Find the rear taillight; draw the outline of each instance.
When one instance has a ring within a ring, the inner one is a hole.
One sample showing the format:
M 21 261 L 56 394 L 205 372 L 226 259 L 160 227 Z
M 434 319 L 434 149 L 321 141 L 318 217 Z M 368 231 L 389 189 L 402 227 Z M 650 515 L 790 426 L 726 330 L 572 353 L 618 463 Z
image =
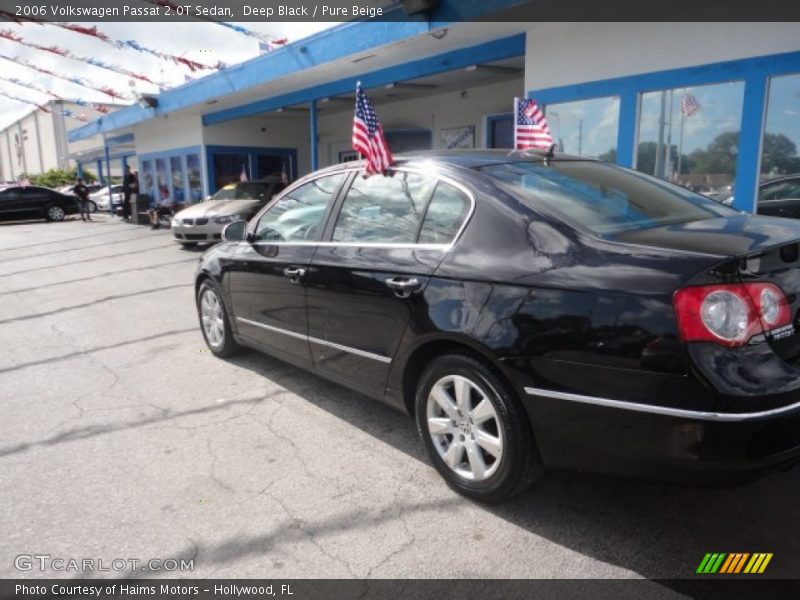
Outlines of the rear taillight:
M 769 283 L 746 283 L 689 287 L 678 290 L 675 294 L 674 301 L 680 335 L 684 341 L 709 341 L 732 347 L 744 345 L 755 335 L 789 324 L 791 320 L 791 311 L 785 295 L 776 285 Z

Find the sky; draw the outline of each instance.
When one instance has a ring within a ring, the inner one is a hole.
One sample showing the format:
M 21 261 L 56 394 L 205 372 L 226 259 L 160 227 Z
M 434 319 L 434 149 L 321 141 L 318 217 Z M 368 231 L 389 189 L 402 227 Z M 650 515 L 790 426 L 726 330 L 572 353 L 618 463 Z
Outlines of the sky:
M 213 64 L 220 60 L 229 65 L 245 61 L 259 55 L 258 40 L 219 25 L 205 22 L 173 23 L 81 23 L 86 26 L 94 26 L 114 40 L 134 40 L 140 45 L 169 54 L 181 56 L 207 64 Z M 57 46 L 78 55 L 91 57 L 175 86 L 184 83 L 186 74 L 198 77 L 187 68 L 129 48 L 118 49 L 98 39 L 52 26 L 33 23 L 18 24 L 0 19 L 0 30 L 8 30 L 30 42 L 48 47 Z M 122 92 L 157 93 L 158 88 L 145 82 L 136 81 L 133 89 L 130 77 L 47 52 L 26 47 L 10 40 L 0 39 L 0 54 L 21 59 L 51 71 L 86 79 Z M 108 102 L 109 96 L 39 72 L 17 63 L 0 58 L 0 76 L 20 80 L 35 87 L 43 87 L 68 100 L 80 99 L 89 102 Z M 251 23 L 234 23 L 258 33 L 296 41 L 337 23 Z M 33 110 L 34 106 L 0 96 L 0 130 Z M 44 105 L 52 97 L 36 90 L 0 79 L 0 91 Z M 67 129 L 80 126 L 79 120 L 67 119 Z M 214 71 L 201 71 L 200 74 L 209 74 Z

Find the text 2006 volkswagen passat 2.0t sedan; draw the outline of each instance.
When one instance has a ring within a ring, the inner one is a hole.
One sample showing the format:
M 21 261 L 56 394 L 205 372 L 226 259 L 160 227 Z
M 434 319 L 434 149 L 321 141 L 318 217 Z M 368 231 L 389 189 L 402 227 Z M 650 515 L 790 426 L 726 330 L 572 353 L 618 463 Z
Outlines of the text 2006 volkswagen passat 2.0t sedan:
M 209 349 L 223 357 L 246 345 L 301 366 L 411 413 L 435 468 L 453 488 L 474 499 L 492 502 L 508 498 L 537 478 L 545 466 L 577 468 L 668 480 L 712 482 L 745 480 L 794 463 L 800 456 L 800 253 L 800 222 L 741 214 L 682 188 L 603 162 L 574 157 L 484 151 L 439 153 L 401 158 L 387 176 L 364 177 L 354 162 L 309 174 L 279 195 L 250 221 L 230 224 L 223 235 L 226 241 L 205 254 L 196 273 L 197 308 Z

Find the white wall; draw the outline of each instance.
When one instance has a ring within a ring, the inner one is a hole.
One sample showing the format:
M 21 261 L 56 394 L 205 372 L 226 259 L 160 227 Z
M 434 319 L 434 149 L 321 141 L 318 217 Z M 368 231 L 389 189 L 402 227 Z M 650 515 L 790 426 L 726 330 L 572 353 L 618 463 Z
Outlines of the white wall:
M 43 163 L 39 172 L 43 172 L 59 167 L 58 160 L 58 151 L 54 123 L 54 115 L 38 111 L 34 115 L 38 122 L 39 132 L 39 138 Z
M 460 90 L 393 102 L 377 101 L 375 107 L 384 130 L 411 128 L 429 129 L 432 133 L 432 149 L 441 149 L 440 137 L 443 129 L 472 125 L 476 128 L 475 148 L 484 148 L 484 121 L 486 116 L 513 112 L 513 98 L 524 94 L 522 78 L 478 87 L 465 88 L 466 95 L 462 96 Z M 338 151 L 351 148 L 352 108 L 329 114 L 321 113 L 319 121 L 319 150 L 320 166 L 338 163 Z
M 139 124 L 133 127 L 136 151 L 139 156 L 152 153 L 193 146 L 200 146 L 203 142 L 203 128 L 200 115 L 180 116 L 171 115 L 166 118 L 160 117 Z
M 526 50 L 525 89 L 528 91 L 648 72 L 800 50 L 800 24 L 796 23 L 551 23 L 534 25 L 527 31 Z
M 263 148 L 275 147 L 296 149 L 298 157 L 298 173 L 303 174 L 308 172 L 310 163 L 310 138 L 308 113 L 293 113 L 289 115 L 279 115 L 244 118 L 208 126 L 203 128 L 203 140 L 206 145 L 243 146 Z

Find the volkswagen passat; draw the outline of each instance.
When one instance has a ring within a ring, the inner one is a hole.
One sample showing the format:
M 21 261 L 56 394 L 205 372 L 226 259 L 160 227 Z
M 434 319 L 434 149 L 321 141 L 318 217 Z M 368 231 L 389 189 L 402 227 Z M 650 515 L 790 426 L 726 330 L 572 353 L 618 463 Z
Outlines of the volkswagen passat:
M 387 176 L 363 177 L 355 162 L 312 173 L 286 190 L 250 221 L 230 224 L 223 234 L 226 241 L 203 255 L 196 276 L 197 307 L 205 340 L 213 353 L 224 358 L 247 345 L 315 372 L 415 415 L 421 438 L 435 468 L 459 492 L 481 501 L 501 501 L 536 479 L 547 465 L 674 480 L 726 481 L 747 479 L 795 463 L 800 455 L 800 336 L 797 331 L 800 302 L 800 225 L 794 221 L 741 214 L 677 186 L 603 162 L 576 157 L 482 151 L 441 153 L 400 159 Z

